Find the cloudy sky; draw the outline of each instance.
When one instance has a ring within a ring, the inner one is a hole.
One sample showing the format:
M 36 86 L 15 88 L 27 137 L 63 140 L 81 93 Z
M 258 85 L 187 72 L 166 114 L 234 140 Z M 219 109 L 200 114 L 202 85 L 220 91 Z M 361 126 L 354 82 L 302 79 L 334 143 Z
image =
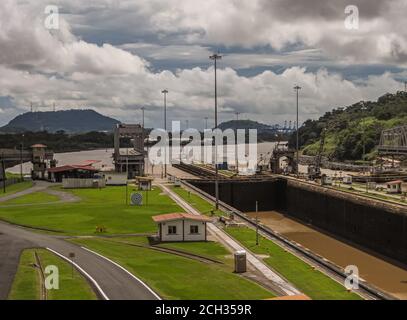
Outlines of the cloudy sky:
M 374 100 L 383 94 L 403 89 L 407 74 L 407 26 L 405 20 L 407 0 L 250 0 L 197 1 L 193 0 L 38 0 L 0 0 L 0 125 L 5 124 L 15 116 L 29 110 L 31 101 L 35 110 L 44 111 L 51 110 L 55 102 L 57 109 L 90 108 L 128 123 L 140 121 L 140 107 L 145 106 L 146 126 L 162 127 L 162 89 L 168 89 L 168 115 L 170 120 L 188 121 L 191 127 L 203 128 L 205 117 L 213 118 L 213 95 L 214 75 L 212 63 L 208 58 L 211 53 L 220 52 L 223 56 L 218 68 L 220 120 L 234 119 L 234 112 L 242 112 L 241 118 L 248 118 L 272 124 L 295 119 L 295 97 L 293 89 L 295 84 L 301 85 L 300 120 L 314 118 L 335 107 L 352 104 L 361 100 Z M 346 28 L 345 21 L 350 14 L 344 12 L 348 4 L 356 5 L 359 11 L 359 25 L 357 29 Z M 50 21 L 44 9 L 49 5 L 56 5 L 59 10 L 59 29 L 47 29 L 45 23 Z

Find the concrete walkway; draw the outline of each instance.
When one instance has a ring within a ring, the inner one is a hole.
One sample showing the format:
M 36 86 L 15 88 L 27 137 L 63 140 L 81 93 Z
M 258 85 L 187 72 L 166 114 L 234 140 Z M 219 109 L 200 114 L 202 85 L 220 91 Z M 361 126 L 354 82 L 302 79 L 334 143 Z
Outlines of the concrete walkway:
M 39 192 L 40 192 L 48 188 L 51 184 L 47 182 L 43 181 L 36 181 L 33 186 L 24 190 L 11 194 L 1 197 L 0 198 L 0 203 L 3 202 L 24 196 L 32 193 Z
M 207 223 L 208 230 L 211 234 L 219 239 L 228 246 L 234 251 L 239 251 L 243 250 L 247 252 L 247 261 L 252 265 L 279 288 L 281 292 L 287 295 L 296 295 L 301 294 L 301 292 L 275 272 L 273 271 L 262 261 L 222 230 L 216 226 L 212 223 Z M 155 183 L 179 205 L 186 211 L 191 214 L 200 215 L 200 212 L 195 209 L 179 196 L 171 190 L 166 186 L 164 181 L 157 182 Z
M 51 205 L 61 203 L 72 203 L 80 201 L 81 199 L 73 194 L 69 192 L 60 191 L 56 190 L 48 189 L 50 186 L 54 186 L 55 184 L 43 181 L 36 181 L 33 186 L 27 189 L 8 195 L 9 196 L 0 197 L 0 204 L 9 200 L 15 199 L 26 195 L 38 192 L 44 192 L 58 197 L 60 200 L 56 201 L 40 203 L 13 204 L 9 205 L 0 205 L 0 208 L 15 207 L 21 207 L 41 205 Z

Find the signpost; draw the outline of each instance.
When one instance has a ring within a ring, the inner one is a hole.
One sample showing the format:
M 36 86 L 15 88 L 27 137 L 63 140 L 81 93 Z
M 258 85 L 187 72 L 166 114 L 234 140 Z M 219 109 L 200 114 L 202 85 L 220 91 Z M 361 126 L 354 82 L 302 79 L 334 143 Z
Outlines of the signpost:
M 69 253 L 69 257 L 71 260 L 72 274 L 72 278 L 74 278 L 74 267 L 73 260 L 75 257 L 75 253 L 71 252 Z
M 5 167 L 4 160 L 1 160 L 0 165 L 0 182 L 4 183 L 3 184 L 3 192 L 6 193 L 6 181 L 7 179 L 5 171 Z

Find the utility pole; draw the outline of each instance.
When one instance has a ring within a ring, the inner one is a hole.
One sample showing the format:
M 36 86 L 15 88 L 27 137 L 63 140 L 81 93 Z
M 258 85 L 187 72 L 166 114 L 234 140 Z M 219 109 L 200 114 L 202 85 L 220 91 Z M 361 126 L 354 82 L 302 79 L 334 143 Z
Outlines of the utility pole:
M 1 173 L 3 177 L 2 179 L 3 187 L 3 193 L 6 193 L 6 183 L 7 177 L 6 179 L 5 164 L 4 159 L 2 159 L 1 162 L 1 168 L 2 172 Z
M 217 60 L 221 60 L 222 56 L 218 54 L 214 54 L 208 58 L 214 61 L 215 86 L 215 128 L 216 130 L 218 125 L 217 104 Z M 219 207 L 219 183 L 218 178 L 217 147 L 217 140 L 215 136 L 215 195 L 216 199 L 215 208 L 217 211 Z
M 129 174 L 128 169 L 129 171 L 128 158 L 128 148 L 126 148 L 126 176 L 127 174 L 126 183 L 126 205 L 128 205 L 128 184 Z
M 164 94 L 164 129 L 167 135 L 167 114 L 166 109 L 167 99 L 167 95 L 169 91 L 166 89 L 161 92 Z M 164 178 L 168 177 L 167 176 L 167 146 L 165 146 L 165 151 L 164 168 Z
M 235 112 L 236 117 L 236 121 L 240 120 L 239 119 L 240 112 Z
M 294 89 L 296 92 L 296 170 L 297 178 L 299 178 L 299 134 L 298 129 L 299 111 L 299 90 L 303 89 L 299 86 L 297 84 L 294 88 Z
M 143 152 L 144 154 L 144 150 L 145 134 L 145 130 L 144 115 L 145 107 L 142 107 L 140 108 L 142 112 L 142 131 L 143 147 Z M 145 164 L 146 170 L 148 174 L 148 145 L 148 143 L 147 146 L 147 162 Z
M 22 138 L 20 146 L 20 178 L 22 182 L 23 180 L 23 155 L 24 139 L 24 134 L 22 134 Z
M 33 105 L 31 101 L 30 103 L 30 108 L 31 114 L 33 111 Z

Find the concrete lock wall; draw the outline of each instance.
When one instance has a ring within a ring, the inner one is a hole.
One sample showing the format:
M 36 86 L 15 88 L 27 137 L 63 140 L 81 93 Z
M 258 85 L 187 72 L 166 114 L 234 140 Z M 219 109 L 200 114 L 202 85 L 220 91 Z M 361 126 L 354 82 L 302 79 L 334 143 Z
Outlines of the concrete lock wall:
M 285 182 L 282 180 L 275 180 L 273 181 L 245 182 L 238 181 L 228 182 L 219 181 L 219 199 L 224 202 L 244 212 L 248 212 L 255 211 L 256 207 L 256 201 L 258 201 L 258 205 L 259 211 L 279 210 L 284 208 L 285 202 L 285 196 L 284 192 L 285 188 Z M 189 181 L 194 185 L 209 194 L 215 197 L 215 191 L 214 182 L 201 181 L 198 180 L 194 181 Z
M 259 201 L 259 211 L 265 211 L 276 210 L 305 223 L 310 224 L 332 235 L 403 263 L 407 265 L 407 210 L 399 206 L 395 206 L 367 198 L 360 197 L 310 184 L 283 179 L 261 182 L 220 182 L 219 193 L 221 200 L 241 211 L 248 212 L 255 210 L 255 200 Z M 191 181 L 191 183 L 210 194 L 214 196 L 214 182 Z
M 285 212 L 290 216 L 319 228 L 322 230 L 371 250 L 407 264 L 407 219 L 406 210 L 398 206 L 384 204 L 371 199 L 357 197 L 326 189 L 322 191 L 320 187 L 307 186 L 290 180 L 286 185 L 286 205 Z

